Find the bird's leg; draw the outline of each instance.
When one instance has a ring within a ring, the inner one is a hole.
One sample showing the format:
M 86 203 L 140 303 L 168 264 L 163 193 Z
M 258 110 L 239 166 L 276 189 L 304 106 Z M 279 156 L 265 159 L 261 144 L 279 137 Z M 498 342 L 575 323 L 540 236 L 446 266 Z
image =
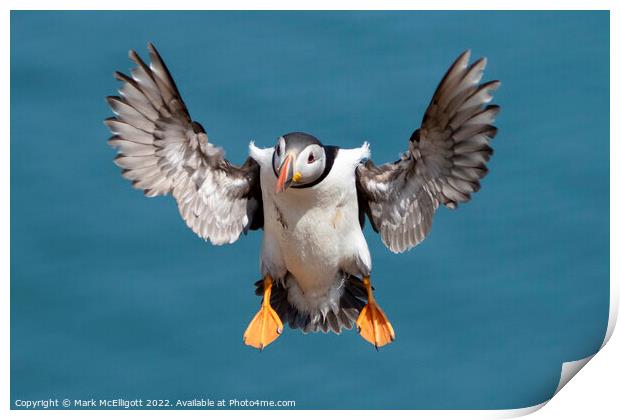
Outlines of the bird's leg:
M 358 331 L 363 338 L 375 346 L 377 349 L 392 342 L 395 338 L 395 334 L 392 326 L 382 309 L 378 306 L 374 298 L 372 288 L 369 277 L 363 277 L 363 283 L 367 291 L 368 299 L 368 303 L 364 306 L 359 315 L 356 324 Z
M 283 330 L 283 326 L 282 322 L 277 314 L 270 304 L 270 300 L 273 280 L 268 274 L 263 281 L 264 289 L 263 300 L 260 308 L 248 326 L 244 333 L 243 338 L 245 344 L 261 350 L 272 342 L 277 339 Z

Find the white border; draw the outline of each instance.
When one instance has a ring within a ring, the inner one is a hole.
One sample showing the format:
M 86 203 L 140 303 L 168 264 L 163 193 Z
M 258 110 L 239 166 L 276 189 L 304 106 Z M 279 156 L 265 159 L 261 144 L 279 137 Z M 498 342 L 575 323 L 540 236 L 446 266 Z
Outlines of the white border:
M 119 0 L 104 1 L 100 0 L 93 0 L 87 3 L 79 0 L 52 1 L 38 0 L 10 0 L 3 3 L 8 4 L 8 9 L 19 10 L 613 10 L 613 0 L 592 0 L 588 1 L 578 0 L 524 0 L 520 1 L 508 0 L 501 1 L 493 0 L 426 0 L 384 0 L 380 2 L 373 0 L 303 0 L 294 2 L 283 0 L 231 0 L 226 2 L 209 0 L 179 0 L 172 3 L 168 0 L 134 0 L 130 3 Z M 52 3 L 56 7 L 49 7 Z
M 291 2 L 279 0 L 221 2 L 177 0 L 173 2 L 161 0 L 134 0 L 129 5 L 127 1 L 115 0 L 82 2 L 74 0 L 54 3 L 53 7 L 47 1 L 18 1 L 11 0 L 3 2 L 8 6 L 3 17 L 2 43 L 6 56 L 10 50 L 10 10 L 54 10 L 58 9 L 95 10 L 170 10 L 172 4 L 175 10 L 243 10 L 277 9 L 300 10 L 339 10 L 343 9 L 372 10 L 394 9 L 401 10 L 552 10 L 560 9 L 577 10 L 611 10 L 611 115 L 618 115 L 618 102 L 620 95 L 616 78 L 619 70 L 617 61 L 618 9 L 613 1 L 595 0 L 585 1 L 567 0 L 560 1 L 544 0 L 501 1 L 491 0 L 431 0 L 424 1 L 387 0 L 329 1 L 323 0 Z M 577 418 L 598 413 L 604 419 L 610 413 L 617 413 L 617 398 L 612 394 L 616 388 L 612 372 L 618 373 L 620 346 L 613 342 L 602 355 L 597 357 L 577 384 L 570 384 L 548 407 L 535 415 L 540 418 Z M 257 419 L 287 418 L 292 413 L 285 411 L 122 411 L 80 411 L 76 410 L 40 411 L 11 410 L 8 414 L 13 417 L 26 418 L 45 416 L 53 418 L 107 418 L 111 415 L 116 417 L 165 418 L 172 416 L 230 418 L 251 416 Z M 322 412 L 318 415 L 351 416 L 363 419 L 377 416 L 399 418 L 502 418 L 522 416 L 537 411 L 547 402 L 534 406 L 516 410 L 430 411 L 426 410 L 410 411 L 361 411 L 345 410 Z M 0 390 L 3 403 L 3 411 L 10 411 L 10 362 L 9 349 L 10 313 L 9 282 L 5 280 L 2 301 L 2 335 L 5 339 L 2 354 Z M 1 228 L 2 236 L 2 265 L 6 280 L 10 278 L 10 206 L 10 153 L 3 153 L 2 195 L 3 199 Z M 609 324 L 603 345 L 607 344 L 614 330 L 618 311 L 618 278 L 614 264 L 615 246 L 613 233 L 618 231 L 612 217 L 610 223 L 610 250 L 611 264 Z M 593 355 L 582 360 L 564 363 L 556 394 L 582 368 L 592 359 Z M 0 116 L 5 135 L 4 146 L 9 148 L 10 128 L 10 96 L 6 93 Z M 611 164 L 611 215 L 618 208 L 612 180 L 617 179 L 617 170 Z M 10 67 L 5 65 L 2 69 L 3 92 L 10 93 Z M 295 410 L 295 418 L 308 419 L 316 416 L 318 412 Z M 616 119 L 611 117 L 611 139 L 618 133 Z M 612 140 L 610 147 L 610 156 L 617 156 L 617 148 Z

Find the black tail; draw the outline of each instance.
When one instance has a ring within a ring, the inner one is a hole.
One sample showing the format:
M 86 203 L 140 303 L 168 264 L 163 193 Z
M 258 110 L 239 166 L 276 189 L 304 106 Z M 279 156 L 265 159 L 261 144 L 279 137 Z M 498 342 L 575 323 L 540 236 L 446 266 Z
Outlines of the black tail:
M 320 312 L 313 313 L 303 312 L 294 307 L 288 300 L 288 292 L 286 286 L 280 282 L 273 282 L 270 304 L 277 313 L 283 323 L 287 323 L 293 329 L 300 328 L 304 333 L 321 331 L 326 332 L 332 331 L 339 334 L 344 329 L 349 329 L 353 328 L 361 310 L 367 302 L 367 293 L 361 280 L 354 276 L 345 274 L 344 285 L 345 289 L 340 299 L 338 314 L 331 310 L 324 314 Z M 256 288 L 255 294 L 263 297 L 264 291 L 262 279 L 255 283 Z

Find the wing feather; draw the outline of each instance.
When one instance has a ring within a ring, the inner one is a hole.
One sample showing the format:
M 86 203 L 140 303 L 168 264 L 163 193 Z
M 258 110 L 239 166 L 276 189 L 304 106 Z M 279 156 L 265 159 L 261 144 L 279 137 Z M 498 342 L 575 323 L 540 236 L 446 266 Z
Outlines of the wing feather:
M 242 167 L 234 166 L 224 158 L 224 151 L 210 143 L 206 133 L 199 123 L 192 121 L 186 107 L 166 66 L 154 46 L 148 44 L 150 65 L 145 64 L 135 51 L 130 51 L 129 57 L 137 66 L 131 70 L 131 77 L 116 71 L 115 76 L 122 84 L 118 96 L 109 96 L 107 100 L 115 116 L 104 121 L 113 134 L 108 143 L 119 151 L 114 163 L 123 169 L 122 176 L 132 182 L 134 187 L 143 190 L 148 197 L 171 194 L 177 201 L 180 214 L 190 228 L 201 237 L 215 244 L 232 243 L 245 231 L 262 227 L 261 197 L 258 164 L 250 157 Z
M 452 209 L 460 203 L 469 201 L 472 194 L 480 189 L 480 180 L 488 171 L 486 165 L 493 152 L 489 142 L 497 134 L 497 129 L 493 124 L 500 109 L 498 105 L 487 105 L 492 99 L 492 93 L 499 88 L 501 82 L 495 81 L 479 84 L 488 60 L 482 58 L 469 65 L 470 52 L 466 51 L 457 58 L 439 84 L 426 111 L 420 128 L 411 135 L 408 149 L 397 162 L 376 166 L 371 160 L 357 167 L 357 180 L 358 198 L 374 229 L 379 232 L 385 245 L 394 252 L 403 252 L 420 243 L 430 231 L 434 214 L 441 203 Z

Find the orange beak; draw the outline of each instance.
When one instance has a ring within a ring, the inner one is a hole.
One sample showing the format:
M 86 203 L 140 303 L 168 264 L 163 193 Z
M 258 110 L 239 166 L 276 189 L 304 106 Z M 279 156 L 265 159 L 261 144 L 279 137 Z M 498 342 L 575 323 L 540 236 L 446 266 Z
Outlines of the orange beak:
M 277 180 L 276 185 L 275 192 L 279 193 L 285 190 L 291 184 L 293 176 L 293 167 L 292 169 L 294 159 L 293 155 L 288 154 L 279 169 L 279 176 Z

